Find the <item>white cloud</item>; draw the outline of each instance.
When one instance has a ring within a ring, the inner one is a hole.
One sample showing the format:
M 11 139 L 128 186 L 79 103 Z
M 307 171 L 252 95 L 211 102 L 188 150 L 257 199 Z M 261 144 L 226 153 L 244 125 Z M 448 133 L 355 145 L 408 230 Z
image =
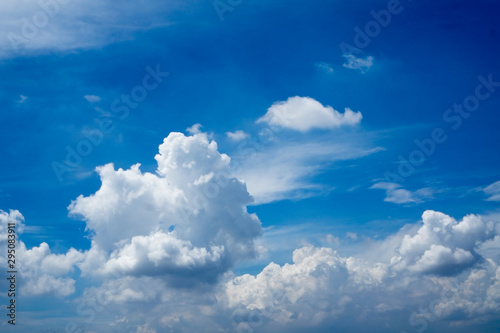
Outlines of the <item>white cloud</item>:
M 481 258 L 476 252 L 478 245 L 495 237 L 495 223 L 479 216 L 473 215 L 467 215 L 459 222 L 449 216 L 442 213 L 428 210 L 422 216 L 423 224 L 414 235 L 405 235 L 398 250 L 400 257 L 395 256 L 391 259 L 396 267 L 408 267 L 412 270 L 419 272 L 446 275 L 454 274 L 478 262 Z
M 174 283 L 215 282 L 218 276 L 228 270 L 236 261 L 255 256 L 256 252 L 253 241 L 261 232 L 260 222 L 255 214 L 248 214 L 246 207 L 252 200 L 246 189 L 245 184 L 230 175 L 228 167 L 230 160 L 228 156 L 218 152 L 216 142 L 208 140 L 206 133 L 186 137 L 181 133 L 171 133 L 159 147 L 159 153 L 155 157 L 158 163 L 157 174 L 141 173 L 139 163 L 128 170 L 116 169 L 110 164 L 97 168 L 102 184 L 97 192 L 87 197 L 80 196 L 69 206 L 70 214 L 84 218 L 92 235 L 92 249 L 86 254 L 95 262 L 86 261 L 80 266 L 83 271 L 110 274 L 117 273 L 133 275 L 165 275 Z
M 420 203 L 428 199 L 432 198 L 434 191 L 430 188 L 424 188 L 417 190 L 413 192 L 402 188 L 402 185 L 396 183 L 380 182 L 370 187 L 370 189 L 381 189 L 386 191 L 386 196 L 384 201 L 398 204 L 415 203 Z
M 127 3 L 123 9 L 117 12 L 112 1 L 86 1 L 80 0 L 64 1 L 60 0 L 34 1 L 23 1 L 5 0 L 0 3 L 0 58 L 45 52 L 53 50 L 64 51 L 85 48 L 99 47 L 119 41 L 131 39 L 137 32 L 171 24 L 170 19 L 166 19 L 182 4 L 177 1 L 171 1 L 166 5 L 161 1 L 144 0 L 139 3 Z
M 327 138 L 304 140 L 300 142 L 281 142 L 277 144 L 270 144 L 261 148 L 253 149 L 249 148 L 237 153 L 234 159 L 240 166 L 235 172 L 237 176 L 244 180 L 250 193 L 254 198 L 257 204 L 286 199 L 300 199 L 324 193 L 332 189 L 326 186 L 312 182 L 311 178 L 318 174 L 324 168 L 332 162 L 359 158 L 379 151 L 379 148 L 365 148 L 360 144 L 355 142 L 360 138 L 353 138 L 352 142 L 347 139 L 339 143 Z
M 201 129 L 203 126 L 201 124 L 197 123 L 193 125 L 192 126 L 187 128 L 186 131 L 190 134 L 192 135 L 201 133 Z
M 426 211 L 422 216 L 422 223 L 409 225 L 384 240 L 368 243 L 349 256 L 343 256 L 331 248 L 308 245 L 294 250 L 292 263 L 280 265 L 271 262 L 256 275 L 226 273 L 217 284 L 206 287 L 188 288 L 180 280 L 175 283 L 165 278 L 164 269 L 175 275 L 178 269 L 193 268 L 192 275 L 198 274 L 198 269 L 216 262 L 216 249 L 194 247 L 193 241 L 176 237 L 175 232 L 158 231 L 144 236 L 138 235 L 128 241 L 119 243 L 111 256 L 106 257 L 103 267 L 126 276 L 109 276 L 102 284 L 87 288 L 75 301 L 78 311 L 97 316 L 85 329 L 91 331 L 108 324 L 119 331 L 191 331 L 328 332 L 335 328 L 344 331 L 363 331 L 369 324 L 373 332 L 402 331 L 418 330 L 423 322 L 441 332 L 469 332 L 471 324 L 496 319 L 500 310 L 500 268 L 496 257 L 499 253 L 484 250 L 500 244 L 500 223 L 495 216 L 466 215 L 460 222 L 440 212 Z M 54 255 L 43 242 L 39 247 L 26 251 L 29 267 L 36 267 L 32 274 L 22 276 L 30 282 L 22 289 L 34 294 L 49 293 L 68 295 L 74 291 L 74 280 L 63 276 L 71 272 L 84 254 L 71 249 L 66 255 Z M 332 244 L 338 245 L 338 239 L 329 234 Z M 90 258 L 93 265 L 101 261 Z
M 249 135 L 243 131 L 242 130 L 238 130 L 234 132 L 226 132 L 227 137 L 231 140 L 236 142 L 239 141 L 246 139 Z
M 489 196 L 486 200 L 489 201 L 500 201 L 500 181 L 496 181 L 482 190 Z
M 360 70 L 361 73 L 365 73 L 373 66 L 373 62 L 374 58 L 372 56 L 368 56 L 365 58 L 360 58 L 355 56 L 351 54 L 346 54 L 342 57 L 346 58 L 346 62 L 342 65 L 347 68 L 356 70 Z
M 94 104 L 92 103 L 97 103 L 101 101 L 101 98 L 99 96 L 93 95 L 85 95 L 84 97 L 89 103 Z
M 335 327 L 347 331 L 360 331 L 368 325 L 376 332 L 408 330 L 409 326 L 420 326 L 422 322 L 415 319 L 432 317 L 436 327 L 449 327 L 439 331 L 453 331 L 457 329 L 456 323 L 488 319 L 500 310 L 500 268 L 491 257 L 485 257 L 477 250 L 500 233 L 499 221 L 493 222 L 487 217 L 469 215 L 458 221 L 442 213 L 427 210 L 422 217 L 424 225 L 413 225 L 382 241 L 375 243 L 356 255 L 344 258 L 332 249 L 309 246 L 295 250 L 292 264 L 278 265 L 271 263 L 255 276 L 246 274 L 228 280 L 223 294 L 218 296 L 221 303 L 237 312 L 239 317 L 258 318 L 258 320 L 238 321 L 239 330 L 251 329 L 261 332 L 284 332 L 294 329 L 298 332 L 315 331 L 328 331 Z M 375 248 L 382 249 L 383 255 L 372 255 Z M 468 332 L 466 328 L 460 332 Z
M 346 125 L 356 125 L 361 121 L 362 117 L 361 112 L 354 112 L 350 109 L 346 107 L 344 115 L 340 113 L 329 106 L 324 106 L 320 103 L 312 98 L 295 96 L 290 98 L 286 101 L 276 102 L 270 107 L 265 115 L 257 120 L 257 123 L 266 123 L 270 125 L 306 132 L 312 129 L 330 129 Z

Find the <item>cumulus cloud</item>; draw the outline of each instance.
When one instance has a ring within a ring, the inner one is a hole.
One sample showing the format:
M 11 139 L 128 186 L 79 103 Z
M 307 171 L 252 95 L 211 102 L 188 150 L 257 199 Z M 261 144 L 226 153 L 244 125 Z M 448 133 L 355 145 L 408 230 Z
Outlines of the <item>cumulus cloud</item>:
M 445 275 L 452 275 L 478 262 L 481 258 L 476 251 L 478 245 L 494 237 L 496 233 L 494 222 L 475 215 L 467 215 L 459 222 L 449 216 L 439 212 L 431 211 L 425 211 L 422 217 L 423 224 L 415 235 L 405 235 L 398 250 L 401 256 L 392 258 L 395 267 L 404 267 L 417 272 Z
M 424 188 L 417 190 L 413 192 L 402 188 L 402 185 L 396 183 L 380 182 L 370 187 L 370 189 L 381 189 L 386 191 L 386 196 L 384 201 L 399 204 L 416 203 L 420 203 L 432 197 L 434 191 L 430 188 Z
M 17 210 L 10 210 L 9 213 L 0 210 L 0 246 L 7 248 L 8 223 L 15 223 L 14 233 L 16 242 L 14 255 L 17 260 L 15 266 L 21 277 L 23 295 L 32 295 L 51 294 L 59 296 L 66 296 L 75 292 L 75 280 L 66 276 L 74 272 L 76 264 L 83 260 L 83 253 L 72 248 L 65 254 L 52 254 L 47 243 L 43 242 L 38 246 L 28 249 L 20 237 L 25 228 L 24 219 L 23 215 Z M 7 258 L 2 253 L 2 261 L 0 266 L 6 270 Z
M 238 130 L 234 132 L 226 132 L 226 135 L 230 140 L 235 141 L 240 141 L 246 139 L 248 136 L 248 134 L 241 130 Z
M 208 266 L 217 267 L 226 243 L 214 241 L 203 247 L 188 237 L 182 238 L 176 232 L 179 226 L 170 231 L 159 230 L 118 241 L 111 254 L 105 252 L 99 268 L 118 274 L 108 274 L 102 284 L 87 288 L 75 301 L 80 310 L 97 317 L 85 329 L 98 330 L 105 323 L 120 331 L 183 331 L 328 332 L 335 328 L 345 331 L 360 331 L 370 325 L 373 332 L 401 331 L 414 331 L 431 325 L 437 331 L 470 332 L 469 324 L 494 319 L 500 310 L 500 269 L 496 252 L 487 250 L 500 245 L 500 222 L 491 216 L 467 215 L 459 221 L 445 214 L 434 211 L 424 211 L 421 223 L 408 225 L 384 240 L 373 242 L 346 256 L 328 247 L 304 246 L 293 251 L 292 262 L 281 265 L 269 263 L 259 273 L 239 275 L 229 272 L 221 276 L 218 283 L 192 289 L 179 281 L 193 275 L 204 274 Z M 91 251 L 81 253 L 73 249 L 64 254 L 52 254 L 46 243 L 25 251 L 24 260 L 32 270 L 22 275 L 31 283 L 22 289 L 35 295 L 45 293 L 68 295 L 74 291 L 74 280 L 67 277 L 86 255 L 95 267 L 96 261 L 91 252 L 97 248 L 94 243 Z M 181 134 L 167 140 L 169 145 L 178 138 L 190 152 L 191 146 Z M 206 147 L 211 144 L 203 137 L 191 137 L 193 146 L 200 143 Z M 166 163 L 172 168 L 181 166 L 182 159 Z M 167 274 L 179 276 L 178 284 L 173 284 Z M 338 239 L 327 234 L 332 244 L 338 246 Z M 164 146 L 160 155 L 169 155 Z M 119 191 L 126 192 L 132 188 L 121 187 Z M 14 212 L 11 218 L 22 219 Z M 4 221 L 7 213 L 2 213 Z
M 344 67 L 355 70 L 359 70 L 361 73 L 365 73 L 373 66 L 373 62 L 374 58 L 372 56 L 368 56 L 364 58 L 357 57 L 351 54 L 346 54 L 342 56 L 347 59 L 346 60 L 346 61 L 343 65 Z
M 83 260 L 83 253 L 72 248 L 65 254 L 55 254 L 51 253 L 48 244 L 44 242 L 40 246 L 27 249 L 22 242 L 18 251 L 22 263 L 20 270 L 22 276 L 25 283 L 23 293 L 27 295 L 56 294 L 54 295 L 66 296 L 75 292 L 75 279 L 65 276 L 73 272 L 76 265 Z
M 485 200 L 490 201 L 500 201 L 500 181 L 496 181 L 498 182 L 495 182 L 483 189 L 484 193 L 486 193 L 489 197 Z
M 346 107 L 344 115 L 329 106 L 324 106 L 313 98 L 296 96 L 288 98 L 288 100 L 274 103 L 267 111 L 265 115 L 257 120 L 257 123 L 266 123 L 270 125 L 306 132 L 313 129 L 330 129 L 346 125 L 353 125 L 358 124 L 362 118 L 361 112 L 354 112 L 350 109 Z
M 500 309 L 500 268 L 493 258 L 479 254 L 478 249 L 499 234 L 499 221 L 494 222 L 485 217 L 469 215 L 458 221 L 440 212 L 426 211 L 422 217 L 422 225 L 414 225 L 372 246 L 385 249 L 383 256 L 370 256 L 371 246 L 366 249 L 367 255 L 361 253 L 345 258 L 332 249 L 309 246 L 294 251 L 293 263 L 282 265 L 271 263 L 258 274 L 238 276 L 227 281 L 224 292 L 218 299 L 227 307 L 234 310 L 232 314 L 250 318 L 237 323 L 240 330 L 254 329 L 260 332 L 289 331 L 303 332 L 308 330 L 327 331 L 335 327 L 350 331 L 357 331 L 369 324 L 376 332 L 401 331 L 412 326 L 412 331 L 430 323 L 428 318 L 438 319 L 436 326 L 448 328 L 439 331 L 449 331 L 454 323 L 489 318 Z M 392 255 L 385 250 L 390 249 L 399 255 Z M 392 320 L 387 321 L 388 314 Z
M 260 222 L 256 215 L 247 213 L 246 206 L 253 201 L 243 182 L 229 174 L 229 156 L 218 152 L 216 143 L 202 133 L 187 137 L 180 133 L 171 133 L 159 147 L 159 152 L 155 157 L 158 164 L 157 174 L 141 172 L 139 163 L 127 170 L 117 169 L 111 164 L 96 168 L 103 184 L 97 192 L 87 197 L 79 196 L 69 207 L 70 214 L 83 218 L 92 234 L 92 248 L 88 253 L 99 263 L 81 265 L 83 272 L 88 268 L 104 274 L 118 273 L 130 275 L 163 275 L 175 282 L 214 282 L 219 275 L 227 271 L 236 261 L 255 256 L 254 239 L 261 234 Z

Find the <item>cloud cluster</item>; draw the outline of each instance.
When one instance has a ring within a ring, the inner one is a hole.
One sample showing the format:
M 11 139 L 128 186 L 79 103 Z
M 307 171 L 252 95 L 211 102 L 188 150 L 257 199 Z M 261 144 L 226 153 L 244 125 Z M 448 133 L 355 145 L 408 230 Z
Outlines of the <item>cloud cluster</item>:
M 238 325 L 243 330 L 270 332 L 279 327 L 279 331 L 293 330 L 301 327 L 298 332 L 313 328 L 320 332 L 336 327 L 353 331 L 370 325 L 377 331 L 404 330 L 411 325 L 413 330 L 427 326 L 429 318 L 461 322 L 489 317 L 500 309 L 500 269 L 497 258 L 484 257 L 478 252 L 480 247 L 498 237 L 500 230 L 498 221 L 494 222 L 484 217 L 473 215 L 466 216 L 459 222 L 447 215 L 433 211 L 425 211 L 422 217 L 422 225 L 405 229 L 374 246 L 387 250 L 392 248 L 393 255 L 370 257 L 371 247 L 356 256 L 343 257 L 330 248 L 305 247 L 294 251 L 293 263 L 281 266 L 271 263 L 258 274 L 238 276 L 227 282 L 224 296 L 220 296 L 221 302 L 238 313 L 260 318 L 258 322 L 249 320 Z M 384 317 L 390 314 L 394 318 L 402 318 L 386 322 L 383 329 Z
M 284 265 L 270 263 L 257 274 L 234 275 L 228 272 L 214 288 L 193 290 L 172 288 L 161 279 L 154 277 L 126 277 L 107 282 L 101 286 L 87 290 L 89 298 L 105 293 L 106 309 L 123 317 L 125 307 L 131 315 L 117 324 L 123 331 L 134 331 L 141 327 L 157 332 L 186 330 L 252 332 L 328 332 L 337 329 L 348 332 L 361 331 L 369 326 L 373 332 L 408 332 L 427 329 L 431 332 L 470 332 L 470 325 L 492 320 L 500 310 L 500 268 L 498 259 L 487 254 L 482 249 L 500 241 L 500 223 L 483 216 L 469 215 L 458 221 L 440 212 L 425 211 L 421 223 L 407 226 L 384 240 L 369 243 L 357 254 L 345 257 L 331 248 L 308 245 L 294 250 L 292 262 Z M 472 253 L 473 261 L 464 260 L 466 252 Z M 450 249 L 451 255 L 442 255 L 444 247 Z M 495 331 L 486 327 L 483 331 Z
M 136 276 L 141 275 L 152 276 L 161 275 L 170 277 L 174 281 L 213 282 L 237 261 L 255 256 L 254 239 L 261 234 L 260 222 L 256 215 L 247 213 L 246 206 L 253 201 L 243 182 L 229 174 L 229 156 L 218 152 L 216 142 L 208 140 L 206 134 L 201 133 L 186 137 L 180 133 L 171 133 L 164 141 L 155 157 L 158 164 L 157 173 L 141 172 L 139 163 L 127 170 L 117 169 L 111 164 L 97 168 L 102 184 L 97 192 L 87 197 L 80 196 L 70 204 L 69 210 L 71 215 L 83 218 L 92 234 L 92 249 L 88 252 L 99 261 L 98 269 L 94 262 L 92 270 L 105 274 L 117 273 Z
M 295 96 L 287 99 L 287 101 L 276 102 L 270 107 L 265 115 L 257 120 L 257 123 L 266 123 L 270 125 L 306 132 L 313 129 L 329 129 L 339 127 L 343 125 L 353 125 L 358 124 L 362 118 L 361 112 L 354 112 L 350 109 L 346 107 L 344 115 L 329 106 L 324 106 L 319 102 L 312 98 Z

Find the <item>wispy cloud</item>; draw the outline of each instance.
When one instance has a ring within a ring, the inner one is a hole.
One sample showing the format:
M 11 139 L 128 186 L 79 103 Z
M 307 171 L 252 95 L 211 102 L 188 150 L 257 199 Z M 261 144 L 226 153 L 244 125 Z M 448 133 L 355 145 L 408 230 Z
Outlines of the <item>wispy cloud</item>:
M 485 200 L 490 201 L 500 201 L 500 181 L 497 181 L 488 186 L 483 189 L 484 193 L 486 193 L 489 197 Z
M 399 204 L 416 203 L 420 203 L 432 198 L 434 191 L 430 188 L 424 188 L 414 191 L 413 192 L 403 188 L 403 186 L 397 183 L 379 182 L 370 187 L 370 189 L 381 189 L 386 191 L 386 196 L 384 201 Z
M 373 60 L 375 59 L 371 56 L 368 56 L 364 58 L 357 57 L 351 54 L 346 54 L 342 56 L 347 59 L 343 66 L 350 69 L 358 70 L 362 73 L 366 73 L 373 65 Z
M 333 73 L 334 71 L 333 65 L 325 62 L 318 62 L 320 63 L 315 63 L 315 66 L 319 69 L 327 73 Z

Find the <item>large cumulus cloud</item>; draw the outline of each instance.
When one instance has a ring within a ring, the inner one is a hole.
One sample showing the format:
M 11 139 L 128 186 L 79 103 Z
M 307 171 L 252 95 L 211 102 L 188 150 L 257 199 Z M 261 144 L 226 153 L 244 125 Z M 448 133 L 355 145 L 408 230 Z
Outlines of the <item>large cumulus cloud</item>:
M 221 274 L 225 272 L 238 260 L 255 256 L 256 250 L 253 241 L 261 232 L 260 222 L 256 215 L 247 213 L 246 206 L 253 201 L 244 183 L 229 174 L 230 157 L 218 152 L 216 143 L 212 141 L 203 132 L 188 137 L 180 133 L 171 133 L 164 141 L 155 157 L 158 163 L 157 174 L 141 172 L 139 163 L 127 170 L 117 169 L 111 164 L 97 168 L 102 184 L 97 192 L 87 197 L 80 196 L 69 206 L 70 214 L 81 217 L 86 221 L 88 230 L 92 233 L 92 248 L 88 253 L 101 262 L 99 266 L 82 264 L 83 271 L 91 270 L 97 273 L 115 273 L 131 275 L 163 275 L 178 278 L 213 282 Z

